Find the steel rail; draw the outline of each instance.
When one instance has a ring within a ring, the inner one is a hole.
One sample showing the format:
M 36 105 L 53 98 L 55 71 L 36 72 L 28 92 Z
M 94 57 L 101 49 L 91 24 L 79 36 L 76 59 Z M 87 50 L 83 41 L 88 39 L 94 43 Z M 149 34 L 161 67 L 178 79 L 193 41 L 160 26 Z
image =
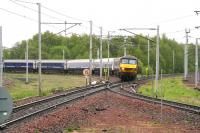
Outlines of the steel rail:
M 82 87 L 78 87 L 74 89 L 71 90 L 73 91 L 66 92 L 52 96 L 44 98 L 39 100 L 33 101 L 29 103 L 24 104 L 14 107 L 13 108 L 12 114 L 13 113 L 18 112 L 20 110 L 28 108 L 41 103 L 51 101 L 49 100 L 53 100 L 61 97 L 67 96 L 78 92 L 84 91 L 89 89 L 93 89 L 94 88 L 103 86 L 105 84 L 101 84 L 101 85 L 90 86 Z
M 99 92 L 103 90 L 107 90 L 108 89 L 109 91 L 117 93 L 128 97 L 135 98 L 142 100 L 159 104 L 161 103 L 160 99 L 156 99 L 151 97 L 146 96 L 135 93 L 131 93 L 124 90 L 122 90 L 120 88 L 122 84 L 120 83 L 116 83 L 114 84 L 105 84 L 93 86 L 89 86 L 84 88 L 80 88 L 76 90 L 71 91 L 66 93 L 67 92 L 50 97 L 46 98 L 36 101 L 30 103 L 15 107 L 13 112 L 17 112 L 41 103 L 49 102 L 49 101 L 64 97 L 70 97 L 67 99 L 61 101 L 63 102 L 58 102 L 55 104 L 49 106 L 21 116 L 17 118 L 13 119 L 10 120 L 0 124 L 0 129 L 3 129 L 8 126 L 18 122 L 35 115 L 46 111 L 54 108 L 61 105 L 68 103 L 72 101 L 75 101 L 79 99 L 93 94 L 97 92 Z M 163 105 L 165 105 L 188 111 L 190 112 L 199 114 L 200 107 L 197 106 L 193 107 L 195 106 L 169 101 L 163 100 Z M 136 80 L 140 82 L 144 80 L 149 80 L 149 78 L 142 77 L 141 79 Z M 134 82 L 130 82 L 126 84 L 129 84 Z M 74 96 L 73 96 L 70 98 L 71 95 L 76 95 Z
M 31 117 L 32 116 L 36 115 L 49 110 L 61 105 L 68 103 L 72 101 L 75 101 L 81 98 L 83 98 L 85 97 L 101 91 L 111 87 L 112 88 L 117 87 L 115 86 L 119 86 L 122 84 L 102 84 L 104 85 L 100 85 L 87 87 L 84 89 L 79 90 L 81 89 L 79 89 L 69 93 L 65 95 L 63 95 L 66 99 L 64 100 L 60 100 L 60 102 L 56 102 L 56 104 L 53 104 L 45 108 L 41 109 L 38 110 L 21 116 L 14 119 L 9 120 L 4 123 L 0 124 L 0 129 L 3 129 L 8 126 L 23 120 Z M 29 105 L 36 105 L 41 103 L 39 102 L 33 102 L 33 103 L 25 105 L 26 107 L 26 108 L 31 106 Z M 51 97 L 52 100 L 56 99 L 55 97 Z M 24 109 L 25 107 L 21 106 L 23 107 L 18 107 Z M 72 96 L 71 95 L 75 94 L 74 95 L 76 96 Z M 69 98 L 66 98 L 68 95 L 69 97 Z M 70 98 L 70 95 L 72 97 Z M 44 101 L 46 100 L 45 98 Z
M 144 101 L 153 103 L 157 104 L 161 104 L 161 99 L 151 97 L 136 93 L 125 90 L 123 88 L 119 87 L 114 89 L 113 88 L 108 90 L 110 91 L 124 96 L 125 96 L 136 99 L 142 100 Z M 168 106 L 179 109 L 179 110 L 183 110 L 188 112 L 196 114 L 200 114 L 200 107 L 198 106 L 191 105 L 177 102 L 173 101 L 166 100 L 162 100 L 162 104 Z

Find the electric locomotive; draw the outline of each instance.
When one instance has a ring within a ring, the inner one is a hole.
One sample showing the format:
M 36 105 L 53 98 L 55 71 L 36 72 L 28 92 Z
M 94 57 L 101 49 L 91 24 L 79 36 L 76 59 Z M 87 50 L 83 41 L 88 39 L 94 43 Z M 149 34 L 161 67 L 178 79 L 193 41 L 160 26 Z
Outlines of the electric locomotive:
M 121 57 L 119 63 L 119 72 L 121 80 L 125 81 L 126 80 L 133 80 L 137 77 L 138 69 L 138 59 L 134 56 L 123 56 L 125 57 Z
M 102 67 L 107 68 L 109 67 L 109 73 L 115 75 L 120 76 L 121 80 L 133 80 L 136 78 L 138 71 L 138 60 L 136 57 L 132 56 L 123 56 L 125 57 L 117 58 L 109 58 L 109 64 L 107 58 L 102 59 Z M 77 59 L 75 60 L 42 60 L 41 62 L 42 72 L 45 73 L 53 73 L 60 72 L 71 73 L 75 73 L 79 74 L 82 73 L 83 69 L 88 68 L 90 67 L 88 59 Z M 19 71 L 21 72 L 25 72 L 26 68 L 26 60 L 4 60 L 4 70 L 7 71 L 15 72 Z M 99 74 L 100 72 L 100 59 L 93 59 L 92 62 L 92 70 L 93 74 Z M 38 60 L 28 60 L 28 68 L 30 72 L 37 72 L 38 70 Z

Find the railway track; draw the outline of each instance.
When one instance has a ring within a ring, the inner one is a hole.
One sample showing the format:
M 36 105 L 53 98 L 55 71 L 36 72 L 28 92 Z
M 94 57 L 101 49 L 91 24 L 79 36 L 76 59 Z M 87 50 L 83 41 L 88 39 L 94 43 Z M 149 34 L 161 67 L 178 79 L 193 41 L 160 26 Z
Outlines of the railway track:
M 140 94 L 137 93 L 129 90 L 124 89 L 124 87 L 122 86 L 118 87 L 108 89 L 112 92 L 125 96 L 136 99 L 142 100 L 148 102 L 150 102 L 156 104 L 161 104 L 167 106 L 168 106 L 179 109 L 179 110 L 183 110 L 191 113 L 198 114 L 200 115 L 200 107 L 198 106 L 190 105 L 182 103 L 171 101 L 160 99 L 152 97 L 147 96 Z M 140 84 L 145 82 L 145 80 L 149 80 L 149 78 L 144 78 L 144 77 L 141 79 L 137 80 L 137 83 L 132 83 L 132 85 L 130 84 L 127 86 L 129 87 L 133 85 L 135 86 L 139 86 Z
M 108 88 L 108 86 L 112 88 L 115 88 L 116 86 L 120 86 L 120 84 L 108 85 L 110 84 L 101 84 L 103 85 L 89 86 L 91 87 L 82 88 L 69 92 L 46 98 L 26 104 L 15 107 L 14 106 L 13 112 L 8 120 L 4 123 L 0 124 L 0 129 L 4 129 L 4 128 L 28 118 L 43 113 L 56 107 L 85 97 L 92 94 L 99 92 Z
M 158 99 L 151 97 L 146 96 L 126 90 L 122 87 L 123 83 L 127 88 L 127 86 L 131 87 L 134 83 L 137 87 L 153 77 L 148 78 L 142 77 L 135 82 L 119 83 L 107 84 L 103 84 L 94 86 L 90 86 L 82 88 L 78 88 L 78 89 L 67 92 L 65 92 L 46 98 L 19 106 L 13 108 L 13 112 L 8 120 L 4 123 L 0 124 L 0 128 L 2 131 L 5 127 L 9 127 L 11 125 L 16 124 L 19 122 L 32 117 L 32 116 L 39 115 L 58 106 L 72 102 L 93 94 L 104 90 L 108 90 L 115 93 L 128 97 L 145 101 L 157 104 L 161 104 L 182 110 L 193 113 L 198 114 L 200 114 L 200 107 L 196 106 L 179 103 L 165 100 Z
M 92 88 L 103 86 L 101 85 L 96 85 L 98 86 L 94 86 L 88 87 L 90 86 L 84 87 L 78 87 L 72 90 L 65 92 L 55 95 L 45 98 L 38 100 L 25 104 L 13 107 L 13 111 L 12 112 L 14 113 L 20 111 L 20 110 L 30 108 L 32 106 L 34 106 L 38 104 L 43 103 L 56 99 L 66 96 L 71 95 L 75 93 L 80 92 L 91 89 L 94 89 Z

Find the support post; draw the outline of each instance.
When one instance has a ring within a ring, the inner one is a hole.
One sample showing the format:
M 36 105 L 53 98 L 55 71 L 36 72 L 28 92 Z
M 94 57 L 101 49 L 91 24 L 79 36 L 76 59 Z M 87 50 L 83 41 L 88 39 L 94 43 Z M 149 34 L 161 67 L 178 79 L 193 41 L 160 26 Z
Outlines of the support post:
M 39 60 L 38 64 L 39 70 L 38 68 L 39 73 L 38 71 L 39 74 L 38 85 L 39 96 L 43 95 L 42 94 L 41 83 L 41 4 L 40 3 L 36 3 L 38 4 L 38 46 L 39 50 L 38 55 L 39 53 L 38 58 L 39 58 L 38 62 Z
M 149 77 L 149 72 L 150 66 L 149 68 L 150 60 L 150 45 L 149 34 L 148 37 L 148 75 Z
M 198 38 L 196 38 L 195 52 L 195 88 L 198 88 Z
M 3 52 L 2 39 L 2 28 L 0 25 L 0 87 L 3 87 L 3 77 L 2 79 L 3 73 Z
M 89 81 L 89 85 L 91 85 L 92 77 L 91 78 L 92 74 L 92 21 L 88 21 L 90 22 L 90 45 L 89 54 L 90 52 L 89 57 L 89 64 L 90 68 Z
M 100 59 L 100 50 L 101 49 L 97 48 L 97 59 Z
M 127 54 L 127 47 L 126 40 L 126 36 L 124 39 L 124 56 L 128 55 Z
M 100 80 L 102 80 L 102 66 L 103 68 L 102 63 L 102 27 L 100 27 Z
M 65 38 L 66 36 L 66 28 L 67 22 L 66 21 L 64 22 L 65 26 Z
M 63 48 L 63 60 L 65 60 L 65 52 Z
M 110 62 L 109 60 L 110 56 L 110 32 L 108 32 L 108 52 L 107 50 L 108 54 L 108 78 L 107 76 L 109 82 L 110 70 L 110 64 L 109 66 Z
M 28 45 L 29 41 L 27 41 L 26 44 L 26 55 L 25 53 L 26 57 L 26 83 L 27 85 L 29 81 L 28 76 L 29 71 L 28 68 Z
M 161 84 L 161 123 L 163 120 L 163 88 L 162 83 Z M 161 82 L 162 82 L 162 68 L 161 70 Z
M 156 98 L 157 96 L 158 87 L 159 73 L 159 26 L 157 26 L 157 35 L 156 48 L 156 73 L 155 80 L 155 84 Z
M 186 43 L 184 49 L 184 80 L 187 80 L 188 72 L 188 45 L 187 47 L 188 43 L 188 33 L 189 33 L 191 32 L 186 30 L 188 29 L 185 29 L 186 37 Z
M 175 63 L 175 54 L 173 49 L 173 73 L 174 75 Z

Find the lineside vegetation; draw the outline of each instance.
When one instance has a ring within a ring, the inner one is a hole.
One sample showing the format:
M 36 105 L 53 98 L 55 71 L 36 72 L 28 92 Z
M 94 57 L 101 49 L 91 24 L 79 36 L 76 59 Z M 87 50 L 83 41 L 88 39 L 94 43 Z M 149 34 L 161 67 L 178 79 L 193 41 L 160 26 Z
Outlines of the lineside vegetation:
M 38 96 L 38 75 L 36 74 L 29 74 L 29 81 L 31 81 L 27 84 L 25 83 L 26 79 L 26 75 L 24 74 L 19 74 L 5 73 L 4 75 L 4 79 L 5 87 L 7 88 L 11 95 L 14 101 L 20 99 L 34 96 Z M 61 75 L 49 74 L 43 74 L 42 77 L 42 91 L 44 96 L 47 95 L 61 91 L 76 87 L 83 86 L 85 85 L 85 79 L 83 76 L 77 75 L 65 75 L 59 74 Z
M 166 78 L 161 81 L 159 81 L 160 87 L 158 91 L 158 98 L 161 98 L 163 95 L 163 99 L 179 102 L 188 104 L 200 106 L 200 91 L 194 89 L 186 86 L 186 85 L 183 84 L 182 79 L 181 77 L 178 77 L 174 78 Z M 155 97 L 155 89 L 153 92 L 152 87 L 152 80 L 145 85 L 141 86 L 139 89 L 139 93 L 141 93 L 148 96 L 152 96 Z

